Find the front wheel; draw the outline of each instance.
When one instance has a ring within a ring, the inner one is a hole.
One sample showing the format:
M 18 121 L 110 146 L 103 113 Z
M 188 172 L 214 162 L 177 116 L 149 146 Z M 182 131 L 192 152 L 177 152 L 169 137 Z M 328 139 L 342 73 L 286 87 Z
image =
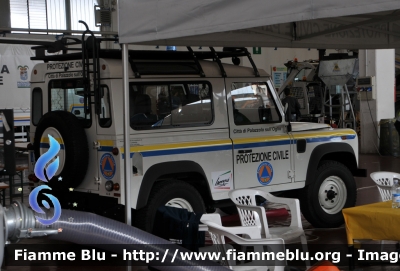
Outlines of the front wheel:
M 344 219 L 342 213 L 342 209 L 355 206 L 357 194 L 356 186 L 354 178 L 348 168 L 339 162 L 333 161 L 325 161 L 318 169 L 316 175 L 316 179 L 302 190 L 301 205 L 301 209 L 304 216 L 314 227 L 328 228 L 329 227 L 338 227 L 344 223 Z
M 135 215 L 135 226 L 148 232 L 152 232 L 157 209 L 161 206 L 167 206 L 186 209 L 190 212 L 199 213 L 205 213 L 205 207 L 203 199 L 197 190 L 191 185 L 185 182 L 178 180 L 173 181 L 167 181 L 156 183 L 151 192 L 147 206 L 137 211 Z

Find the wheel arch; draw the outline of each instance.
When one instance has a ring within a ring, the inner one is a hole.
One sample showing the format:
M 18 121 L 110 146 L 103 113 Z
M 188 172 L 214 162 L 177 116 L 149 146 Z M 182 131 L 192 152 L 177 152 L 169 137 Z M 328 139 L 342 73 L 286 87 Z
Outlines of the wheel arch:
M 354 176 L 358 175 L 357 161 L 354 152 L 353 148 L 348 144 L 344 143 L 329 143 L 327 144 L 323 144 L 315 147 L 311 154 L 307 170 L 306 179 L 306 186 L 313 182 L 315 179 L 315 177 L 318 167 L 322 161 L 331 160 L 339 162 L 346 166 L 351 172 Z
M 212 201 L 212 198 L 206 175 L 202 167 L 198 163 L 191 161 L 173 161 L 169 162 L 166 162 L 153 165 L 148 169 L 144 175 L 139 191 L 137 200 L 136 209 L 142 208 L 146 206 L 152 189 L 154 185 L 157 181 L 162 181 L 176 179 L 182 180 L 192 185 L 201 195 L 205 195 L 204 199 L 204 203 L 206 204 Z

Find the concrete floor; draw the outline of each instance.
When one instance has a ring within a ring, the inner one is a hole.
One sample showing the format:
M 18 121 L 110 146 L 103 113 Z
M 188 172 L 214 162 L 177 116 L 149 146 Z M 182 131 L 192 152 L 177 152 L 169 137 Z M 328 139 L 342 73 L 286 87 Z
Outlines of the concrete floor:
M 306 232 L 308 243 L 318 246 L 318 245 L 337 244 L 346 244 L 346 232 L 344 226 L 332 229 L 318 229 L 311 226 L 307 221 L 303 219 L 303 226 Z M 400 172 L 400 162 L 399 158 L 375 155 L 360 155 L 359 167 L 368 169 L 368 176 L 371 172 L 380 171 L 389 171 Z M 356 178 L 358 191 L 357 206 L 380 201 L 380 196 L 374 182 L 368 177 L 365 178 Z M 52 267 L 31 267 L 9 266 L 3 266 L 2 270 L 16 271 L 41 270 L 39 271 L 46 270 L 50 271 L 57 270 L 72 270 L 76 271 L 81 270 L 97 270 L 95 271 L 112 270 L 121 271 L 126 270 L 130 270 L 125 267 L 109 267 L 105 266 L 89 267 L 70 267 L 66 266 Z M 400 266 L 383 266 L 356 266 L 356 271 L 389 271 L 400 270 Z M 272 227 L 277 225 L 286 224 L 290 221 L 290 217 L 278 217 L 269 219 L 269 223 Z M 21 244 L 44 244 L 50 242 L 44 238 L 39 239 L 21 240 Z M 137 271 L 148 270 L 147 267 L 132 267 L 132 271 Z M 340 266 L 340 270 L 348 270 L 348 266 Z M 369 241 L 369 243 L 374 243 L 379 244 L 379 241 Z

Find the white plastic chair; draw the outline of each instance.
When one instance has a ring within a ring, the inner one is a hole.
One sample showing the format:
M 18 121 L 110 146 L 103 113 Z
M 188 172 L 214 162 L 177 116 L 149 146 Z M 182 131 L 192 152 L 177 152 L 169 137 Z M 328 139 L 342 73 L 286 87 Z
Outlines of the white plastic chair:
M 285 198 L 273 196 L 272 194 L 264 191 L 253 189 L 237 189 L 229 192 L 229 196 L 236 206 L 240 217 L 242 226 L 255 226 L 260 229 L 262 238 L 281 238 L 286 242 L 296 239 L 300 239 L 304 252 L 308 252 L 307 241 L 302 225 L 300 208 L 298 199 Z M 256 195 L 266 199 L 268 203 L 279 203 L 288 205 L 291 215 L 291 222 L 290 226 L 274 227 L 269 227 L 264 208 L 256 205 Z M 310 262 L 306 261 L 307 268 L 310 268 Z
M 225 236 L 237 244 L 239 244 L 243 247 L 247 247 L 249 246 L 254 247 L 253 251 L 261 254 L 264 252 L 264 248 L 268 247 L 268 251 L 276 253 L 284 251 L 284 240 L 281 238 L 261 238 L 260 231 L 257 226 L 249 226 L 225 227 L 221 225 L 221 219 L 219 214 L 206 214 L 201 217 L 201 222 L 207 226 L 216 251 L 219 252 L 223 260 L 220 261 L 221 265 L 228 267 L 233 270 L 248 270 L 246 271 L 254 270 L 267 271 L 265 270 L 283 271 L 286 264 L 286 261 L 275 261 L 272 266 L 267 266 L 268 262 L 264 261 L 261 266 L 252 266 L 248 263 L 236 265 L 232 259 L 232 255 L 228 256 L 227 251 L 233 247 L 225 245 Z M 243 238 L 237 235 L 244 235 L 250 238 Z
M 388 201 L 392 200 L 391 189 L 393 185 L 394 181 L 392 180 L 397 179 L 400 181 L 400 174 L 398 173 L 381 171 L 379 172 L 374 172 L 370 174 L 370 176 L 375 183 L 376 183 L 381 196 L 382 201 Z

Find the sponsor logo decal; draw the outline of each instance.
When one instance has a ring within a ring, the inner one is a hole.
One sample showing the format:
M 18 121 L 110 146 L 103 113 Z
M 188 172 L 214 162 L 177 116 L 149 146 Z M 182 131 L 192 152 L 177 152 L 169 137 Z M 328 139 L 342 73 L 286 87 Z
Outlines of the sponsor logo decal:
M 226 171 L 212 172 L 212 184 L 213 191 L 216 191 L 229 190 L 233 189 L 233 183 L 232 179 L 233 175 L 231 170 Z

